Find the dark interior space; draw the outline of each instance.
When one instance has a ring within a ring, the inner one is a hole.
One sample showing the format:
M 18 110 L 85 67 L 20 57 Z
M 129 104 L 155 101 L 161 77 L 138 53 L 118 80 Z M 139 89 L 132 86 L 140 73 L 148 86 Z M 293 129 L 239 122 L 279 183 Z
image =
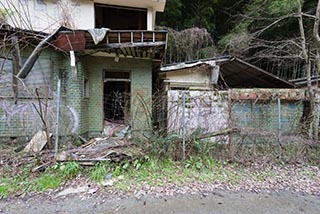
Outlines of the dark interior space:
M 147 30 L 147 9 L 131 8 L 121 7 L 105 5 L 95 4 L 95 16 L 96 28 L 100 28 L 102 27 L 109 28 L 113 30 Z
M 129 80 L 130 76 L 130 72 L 105 72 L 104 89 L 104 109 L 105 119 L 110 121 L 125 122 L 129 118 L 130 106 L 130 82 Z

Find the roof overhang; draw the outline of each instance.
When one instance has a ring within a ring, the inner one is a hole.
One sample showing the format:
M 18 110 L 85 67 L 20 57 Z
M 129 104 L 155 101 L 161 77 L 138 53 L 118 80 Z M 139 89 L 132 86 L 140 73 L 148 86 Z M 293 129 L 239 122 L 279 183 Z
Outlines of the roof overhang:
M 234 88 L 249 88 L 253 87 L 262 88 L 294 88 L 298 87 L 294 84 L 281 78 L 253 65 L 233 56 L 229 61 L 224 62 L 220 64 L 220 71 L 225 81 L 229 87 Z
M 296 88 L 296 85 L 288 81 L 282 79 L 264 70 L 244 61 L 240 59 L 235 57 L 225 56 L 215 57 L 207 59 L 203 59 L 194 61 L 179 63 L 174 64 L 162 67 L 160 71 L 165 73 L 168 72 L 176 72 L 183 71 L 184 69 L 196 67 L 203 65 L 216 65 L 220 66 L 220 74 L 228 87 L 233 88 Z
M 19 42 L 26 42 L 30 43 L 35 44 L 39 43 L 40 41 L 48 36 L 48 34 L 43 32 L 37 31 L 27 30 L 13 27 L 9 25 L 4 23 L 0 23 L 0 40 L 3 42 L 9 42 L 7 41 L 11 38 L 9 37 L 15 36 L 19 37 Z
M 166 1 L 167 0 L 94 0 L 95 3 L 106 4 L 120 6 L 128 7 L 141 8 L 146 8 L 159 12 L 163 12 L 165 7 Z
M 104 53 L 101 55 L 115 54 L 119 57 L 123 57 L 144 58 L 161 61 L 165 53 L 167 42 L 167 31 L 156 31 L 134 30 L 121 30 L 99 29 L 92 29 L 95 31 L 104 31 L 99 33 L 100 37 L 99 41 L 96 41 L 90 30 L 72 30 L 64 28 L 59 32 L 58 32 L 56 40 L 51 43 L 57 47 L 57 50 L 64 51 L 69 51 L 73 50 L 77 52 L 78 55 L 97 55 L 97 53 Z M 76 34 L 80 34 L 81 40 L 84 40 L 84 44 L 79 45 L 78 43 L 80 39 L 77 39 Z M 57 41 L 60 37 L 63 41 Z M 74 43 L 71 41 L 74 37 Z

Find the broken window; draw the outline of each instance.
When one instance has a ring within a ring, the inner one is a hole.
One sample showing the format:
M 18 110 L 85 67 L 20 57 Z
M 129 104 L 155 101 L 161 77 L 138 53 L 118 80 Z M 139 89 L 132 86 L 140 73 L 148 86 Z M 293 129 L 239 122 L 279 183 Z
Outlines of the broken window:
M 99 28 L 103 27 L 112 29 L 113 30 L 147 30 L 147 9 L 132 8 L 113 6 L 108 5 L 96 4 L 95 7 L 95 17 L 96 27 Z
M 124 123 L 129 120 L 130 114 L 130 85 L 131 80 L 129 71 L 122 71 L 108 70 L 104 72 L 104 109 L 105 119 L 111 121 L 115 121 L 119 122 Z

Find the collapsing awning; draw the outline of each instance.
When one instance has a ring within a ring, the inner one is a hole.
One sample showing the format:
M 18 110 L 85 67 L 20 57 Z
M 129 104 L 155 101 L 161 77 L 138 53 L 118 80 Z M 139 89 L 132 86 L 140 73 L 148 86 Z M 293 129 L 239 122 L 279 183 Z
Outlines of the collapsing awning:
M 92 55 L 104 53 L 105 54 L 113 54 L 117 59 L 119 56 L 151 59 L 160 63 L 165 53 L 167 41 L 167 31 L 125 30 L 96 29 L 80 30 L 72 30 L 62 26 L 54 32 L 50 34 L 46 34 L 41 32 L 29 31 L 16 28 L 4 24 L 0 24 L 0 38 L 7 38 L 12 35 L 26 38 L 32 42 L 36 47 L 18 72 L 18 78 L 24 78 L 28 75 L 43 49 L 49 46 L 54 47 L 57 51 L 70 52 L 70 56 L 71 66 L 73 66 L 74 51 L 78 55 Z
M 242 60 L 238 58 L 234 57 L 227 61 L 220 64 L 220 72 L 228 86 L 232 88 L 253 88 L 251 87 L 260 88 L 295 88 L 296 85 L 280 78 L 264 70 Z
M 78 55 L 97 55 L 98 53 L 113 54 L 118 57 L 120 56 L 138 58 L 146 58 L 161 61 L 165 52 L 167 41 L 167 31 L 128 30 L 112 30 L 104 28 L 100 28 L 102 29 L 74 30 L 65 29 L 57 33 L 57 38 L 53 43 L 57 50 L 66 51 L 78 51 Z M 79 38 L 81 38 L 81 44 L 79 44 Z
M 217 81 L 218 84 L 222 82 L 226 86 L 230 88 L 296 88 L 296 85 L 280 78 L 264 70 L 242 60 L 238 58 L 229 56 L 221 56 L 207 59 L 202 59 L 194 61 L 173 64 L 162 67 L 161 70 L 162 73 L 171 72 L 177 72 L 182 71 L 185 69 L 195 68 L 204 65 L 211 66 L 214 73 L 219 72 L 219 81 Z M 217 75 L 213 75 L 211 78 Z

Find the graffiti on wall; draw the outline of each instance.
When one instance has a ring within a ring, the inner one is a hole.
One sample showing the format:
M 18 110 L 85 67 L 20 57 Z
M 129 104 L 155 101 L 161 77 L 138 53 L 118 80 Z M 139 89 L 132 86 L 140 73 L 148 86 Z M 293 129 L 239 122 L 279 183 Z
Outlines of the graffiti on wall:
M 5 99 L 7 100 L 0 100 L 0 134 L 3 132 L 7 132 L 22 131 L 27 134 L 36 132 L 42 129 L 42 123 L 39 115 L 36 109 L 40 107 L 36 99 L 24 101 L 20 101 L 16 104 L 11 100 Z M 60 112 L 59 129 L 61 135 L 66 135 L 74 133 L 78 130 L 79 124 L 79 118 L 78 114 L 75 109 L 70 106 L 66 105 L 60 105 Z M 56 103 L 54 100 L 50 100 L 46 108 L 44 103 L 42 103 L 42 109 L 46 109 L 47 113 L 46 119 L 48 120 L 49 126 L 50 131 L 54 131 L 56 127 Z
M 0 68 L 1 72 L 0 79 L 0 136 L 18 136 L 31 135 L 39 130 L 43 129 L 43 124 L 36 108 L 39 108 L 39 103 L 35 91 L 36 87 L 39 89 L 41 100 L 41 106 L 44 111 L 47 112 L 46 118 L 48 122 L 50 131 L 53 132 L 56 127 L 56 110 L 57 96 L 51 88 L 53 65 L 51 59 L 38 59 L 28 76 L 23 80 L 19 79 L 17 83 L 18 94 L 17 95 L 17 100 L 13 100 L 14 94 L 13 90 L 14 78 L 15 78 L 12 74 L 12 69 L 13 65 L 11 59 L 0 58 Z M 59 125 L 60 135 L 68 135 L 76 132 L 79 127 L 79 116 L 76 110 L 72 107 L 65 104 L 60 104 L 60 116 Z M 48 101 L 46 106 L 46 100 Z

